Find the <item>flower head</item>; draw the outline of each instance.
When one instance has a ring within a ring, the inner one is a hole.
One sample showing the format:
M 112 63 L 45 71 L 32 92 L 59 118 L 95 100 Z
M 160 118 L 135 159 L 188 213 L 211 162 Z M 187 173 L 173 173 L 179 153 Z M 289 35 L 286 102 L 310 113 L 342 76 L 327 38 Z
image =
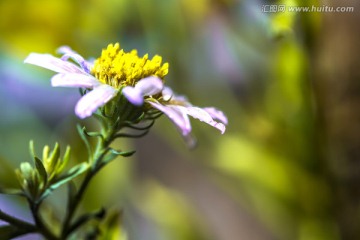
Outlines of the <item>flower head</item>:
M 120 49 L 120 46 L 117 42 L 115 45 L 109 44 L 107 48 L 103 50 L 101 56 L 95 60 L 93 68 L 91 69 L 91 73 L 101 82 L 117 89 L 119 89 L 124 86 L 133 86 L 141 79 L 151 76 L 155 76 L 161 79 L 168 73 L 169 64 L 167 63 L 162 64 L 162 59 L 160 56 L 156 55 L 150 60 L 147 54 L 142 57 L 139 57 L 136 50 L 132 50 L 131 52 L 126 52 L 122 49 Z
M 135 112 L 138 116 L 149 115 L 153 116 L 155 112 L 160 112 L 165 114 L 175 125 L 188 143 L 190 146 L 194 143 L 191 133 L 191 124 L 188 116 L 191 116 L 212 126 L 224 133 L 226 128 L 227 120 L 226 116 L 220 111 L 212 107 L 204 108 L 200 108 L 192 105 L 185 97 L 175 95 L 169 87 L 164 86 L 164 77 L 168 74 L 169 63 L 162 63 L 162 58 L 156 54 L 151 60 L 147 54 L 140 58 L 135 50 L 126 53 L 117 42 L 115 45 L 109 44 L 107 48 L 103 50 L 101 56 L 92 63 L 86 60 L 67 46 L 59 47 L 58 52 L 63 55 L 60 59 L 48 54 L 44 54 L 32 53 L 25 59 L 25 63 L 29 63 L 35 65 L 57 72 L 51 79 L 52 86 L 57 87 L 77 87 L 83 89 L 85 93 L 75 106 L 75 112 L 78 117 L 83 118 L 89 117 L 100 108 L 105 107 L 111 103 L 111 111 L 115 112 L 119 115 L 113 119 L 120 119 L 124 122 L 132 121 L 134 114 L 128 112 Z M 130 110 L 118 104 L 126 104 L 131 105 Z M 127 109 L 125 113 L 117 109 Z M 121 100 L 126 99 L 127 103 Z

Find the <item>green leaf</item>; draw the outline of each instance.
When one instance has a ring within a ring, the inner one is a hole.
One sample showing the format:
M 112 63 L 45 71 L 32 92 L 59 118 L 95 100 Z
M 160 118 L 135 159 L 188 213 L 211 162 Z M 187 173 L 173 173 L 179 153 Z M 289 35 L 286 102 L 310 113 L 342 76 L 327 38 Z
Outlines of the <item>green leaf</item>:
M 144 126 L 137 126 L 135 125 L 130 122 L 126 122 L 124 125 L 124 127 L 126 127 L 137 130 L 145 130 L 149 129 L 154 125 L 155 121 L 156 120 L 150 120 L 150 123 Z
M 49 173 L 51 173 L 55 171 L 55 167 L 56 167 L 58 162 L 60 159 L 60 147 L 58 143 L 55 143 L 55 145 L 53 151 L 52 151 L 50 156 L 48 160 L 47 160 L 49 163 L 49 170 L 48 168 Z
M 50 148 L 47 144 L 46 146 L 44 146 L 43 150 L 43 154 L 42 159 L 43 161 L 47 161 L 48 157 L 49 159 Z
M 21 175 L 23 179 L 30 180 L 32 180 L 33 170 L 33 168 L 30 163 L 26 162 L 22 162 L 20 165 L 20 175 Z
M 116 138 L 122 138 L 120 137 L 129 138 L 139 138 L 144 136 L 150 131 L 148 130 L 144 131 L 142 132 L 144 133 L 138 134 L 133 134 L 123 133 L 119 133 L 114 136 L 114 140 Z
M 106 220 L 102 225 L 102 233 L 103 233 L 99 240 L 121 239 L 125 239 L 123 233 L 123 227 L 121 221 L 122 212 L 116 211 L 114 211 L 110 213 Z
M 33 158 L 33 160 L 36 156 L 34 148 L 34 141 L 32 140 L 30 140 L 29 144 L 29 148 L 30 154 Z
M 7 188 L 0 188 L 0 194 L 16 195 L 21 196 L 25 196 L 22 190 L 21 189 Z
M 100 166 L 102 167 L 104 166 L 115 159 L 119 156 L 127 157 L 131 156 L 136 152 L 135 150 L 131 151 L 117 151 L 111 148 L 109 149 L 110 153 L 106 155 Z
M 69 162 L 71 149 L 70 146 L 67 146 L 65 153 L 63 157 L 62 163 L 60 165 L 56 170 L 56 174 L 57 172 L 58 174 L 62 172 L 66 166 L 68 162 Z
M 97 132 L 87 132 L 85 128 L 83 128 L 84 133 L 88 136 L 91 137 L 101 137 L 99 138 L 104 139 L 103 135 L 101 133 Z
M 119 156 L 119 155 L 124 157 L 128 157 L 133 155 L 136 151 L 137 150 L 129 151 L 118 151 L 114 149 L 110 149 L 111 153 L 117 156 Z
M 76 177 L 83 173 L 89 168 L 89 164 L 87 163 L 82 163 L 78 165 L 77 165 L 72 168 L 67 172 L 63 175 L 56 179 L 56 180 L 52 185 L 51 183 L 50 189 L 53 190 L 66 183 L 70 181 Z
M 92 156 L 92 150 L 89 142 L 85 133 L 85 127 L 82 128 L 80 125 L 77 125 L 77 129 L 79 134 L 81 138 L 84 142 L 86 146 L 88 152 L 89 158 Z
M 44 185 L 48 184 L 47 183 L 47 173 L 44 166 L 42 162 L 39 158 L 36 157 L 34 158 L 35 162 L 35 166 L 43 181 Z

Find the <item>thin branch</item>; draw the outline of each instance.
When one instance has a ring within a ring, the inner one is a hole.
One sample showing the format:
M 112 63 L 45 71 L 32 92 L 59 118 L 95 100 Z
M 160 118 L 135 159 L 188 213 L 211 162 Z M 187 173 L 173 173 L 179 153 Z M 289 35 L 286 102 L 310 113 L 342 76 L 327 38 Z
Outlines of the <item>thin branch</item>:
M 28 203 L 36 225 L 37 227 L 37 232 L 41 233 L 46 239 L 51 240 L 58 240 L 58 239 L 47 227 L 44 223 L 39 214 L 39 210 L 40 204 L 41 203 L 37 204 L 28 199 Z
M 35 226 L 30 223 L 12 216 L 6 213 L 1 210 L 0 211 L 0 219 L 14 226 L 16 226 L 20 228 L 21 229 L 27 230 L 27 232 L 37 232 L 37 230 Z

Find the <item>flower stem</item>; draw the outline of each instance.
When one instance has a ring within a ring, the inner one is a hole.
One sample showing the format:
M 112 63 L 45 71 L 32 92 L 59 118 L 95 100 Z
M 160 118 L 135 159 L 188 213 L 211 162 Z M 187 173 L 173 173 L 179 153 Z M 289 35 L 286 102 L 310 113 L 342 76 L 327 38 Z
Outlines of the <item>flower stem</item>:
M 104 152 L 107 147 L 111 142 L 105 140 L 101 138 L 100 138 L 97 144 L 95 152 L 92 159 L 94 159 L 93 164 L 87 173 L 81 184 L 79 189 L 73 199 L 68 203 L 69 205 L 64 221 L 61 235 L 61 239 L 65 239 L 71 234 L 74 229 L 71 225 L 72 220 L 76 211 L 91 180 L 96 174 L 100 169 L 102 167 L 99 164 L 105 155 Z M 113 136 L 113 133 L 109 134 Z
M 81 201 L 85 191 L 90 182 L 90 181 L 95 174 L 97 172 L 92 169 L 87 173 L 79 189 L 72 202 L 69 203 L 69 207 L 67 211 L 66 218 L 65 216 L 63 228 L 61 236 L 62 236 L 62 239 L 66 239 L 67 236 L 71 233 L 70 229 L 73 229 L 70 227 L 71 221 L 76 211 L 78 206 Z
M 41 233 L 46 239 L 51 240 L 56 240 L 60 239 L 50 231 L 44 223 L 39 214 L 39 211 L 40 203 L 35 203 L 32 201 L 28 199 L 28 203 L 30 207 L 31 211 L 32 214 L 37 228 L 37 232 Z

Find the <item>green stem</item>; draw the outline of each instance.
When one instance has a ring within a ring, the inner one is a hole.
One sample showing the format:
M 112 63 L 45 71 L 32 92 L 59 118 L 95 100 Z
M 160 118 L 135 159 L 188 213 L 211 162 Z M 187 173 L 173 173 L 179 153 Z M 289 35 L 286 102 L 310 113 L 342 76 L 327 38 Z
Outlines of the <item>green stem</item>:
M 104 156 L 104 151 L 111 142 L 100 138 L 96 147 L 95 153 L 94 154 L 94 158 L 93 165 L 88 172 L 85 177 L 80 186 L 80 187 L 72 201 L 69 203 L 69 207 L 67 211 L 67 213 L 65 217 L 61 236 L 62 238 L 60 239 L 65 239 L 71 234 L 74 229 L 71 225 L 72 220 L 77 209 L 89 184 L 91 180 L 100 169 L 101 164 L 99 164 Z
M 25 221 L 21 220 L 6 213 L 0 210 L 0 219 L 8 223 L 21 229 L 25 230 L 29 233 L 33 232 L 37 232 L 37 228 L 33 225 L 32 224 Z
M 51 240 L 56 240 L 60 239 L 50 231 L 44 223 L 39 214 L 39 211 L 40 203 L 35 203 L 28 199 L 28 203 L 30 207 L 35 223 L 37 227 L 37 232 L 41 233 L 46 239 Z
M 66 216 L 64 222 L 62 233 L 62 239 L 66 239 L 67 236 L 71 233 L 70 229 L 71 229 L 70 225 L 73 217 L 76 211 L 78 206 L 81 201 L 85 191 L 91 180 L 94 175 L 95 175 L 96 171 L 92 171 L 94 170 L 92 168 L 87 174 L 84 179 L 77 193 L 74 198 L 74 202 L 73 200 L 69 205 Z

